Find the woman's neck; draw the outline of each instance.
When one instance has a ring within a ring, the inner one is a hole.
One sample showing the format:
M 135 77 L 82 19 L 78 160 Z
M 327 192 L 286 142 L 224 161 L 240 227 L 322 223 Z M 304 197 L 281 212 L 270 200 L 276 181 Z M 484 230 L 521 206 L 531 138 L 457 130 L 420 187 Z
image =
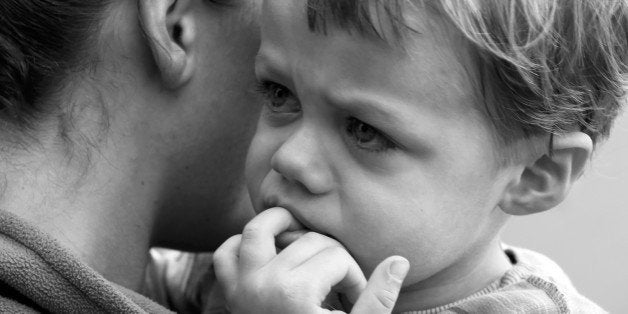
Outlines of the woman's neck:
M 109 280 L 133 290 L 138 290 L 142 282 L 144 268 L 147 262 L 148 252 L 157 204 L 156 193 L 149 188 L 151 182 L 155 182 L 156 178 L 143 177 L 139 174 L 152 173 L 139 168 L 139 162 L 130 156 L 108 154 L 101 150 L 98 155 L 94 154 L 87 160 L 74 159 L 70 161 L 65 157 L 55 159 L 49 152 L 40 155 L 31 151 L 19 161 L 30 160 L 20 166 L 3 161 L 6 179 L 2 184 L 3 192 L 0 198 L 0 206 L 4 209 L 10 211 L 55 239 L 78 258 Z
M 499 238 L 496 238 L 485 250 L 456 263 L 427 279 L 416 284 L 404 288 L 400 294 L 396 305 L 395 312 L 421 310 L 434 308 L 452 303 L 465 298 L 487 287 L 493 282 L 503 276 L 512 266 L 506 255 L 502 250 Z

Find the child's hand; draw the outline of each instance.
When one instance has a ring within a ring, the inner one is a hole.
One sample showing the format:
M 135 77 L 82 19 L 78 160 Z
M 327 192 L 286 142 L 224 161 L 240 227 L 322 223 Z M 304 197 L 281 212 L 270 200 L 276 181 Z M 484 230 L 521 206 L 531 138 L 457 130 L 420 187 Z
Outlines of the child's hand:
M 408 270 L 408 262 L 400 257 L 391 257 L 380 263 L 373 273 L 368 284 L 358 265 L 340 243 L 328 237 L 312 232 L 307 233 L 296 240 L 278 254 L 274 239 L 282 232 L 303 229 L 287 210 L 280 208 L 272 208 L 261 213 L 246 226 L 242 235 L 235 236 L 226 241 L 214 254 L 214 261 L 217 278 L 223 288 L 232 313 L 330 313 L 320 306 L 333 287 L 335 291 L 345 294 L 351 303 L 356 303 L 351 313 L 391 313 L 394 306 L 403 280 Z

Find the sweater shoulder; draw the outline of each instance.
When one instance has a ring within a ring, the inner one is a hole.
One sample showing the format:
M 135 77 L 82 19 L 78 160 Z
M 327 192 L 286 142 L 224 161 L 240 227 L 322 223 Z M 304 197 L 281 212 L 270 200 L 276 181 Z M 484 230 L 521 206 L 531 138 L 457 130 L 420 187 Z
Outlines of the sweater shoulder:
M 484 289 L 466 298 L 450 304 L 429 310 L 406 312 L 416 314 L 451 313 L 608 313 L 599 306 L 579 293 L 562 269 L 554 261 L 543 255 L 529 250 L 505 246 L 504 251 L 513 265 L 503 276 Z
M 538 313 L 607 313 L 602 308 L 578 292 L 565 272 L 551 259 L 539 253 L 526 249 L 511 247 L 506 247 L 505 252 L 513 263 L 513 268 L 504 274 L 495 290 L 472 300 L 465 305 L 474 312 L 501 313 L 515 312 Z

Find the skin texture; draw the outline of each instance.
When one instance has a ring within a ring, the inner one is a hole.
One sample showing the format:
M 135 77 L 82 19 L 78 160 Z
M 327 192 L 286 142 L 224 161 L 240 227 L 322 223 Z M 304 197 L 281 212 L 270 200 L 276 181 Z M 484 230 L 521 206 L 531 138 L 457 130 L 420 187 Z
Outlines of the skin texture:
M 263 83 L 267 98 L 247 160 L 247 180 L 256 211 L 275 206 L 286 208 L 305 227 L 336 239 L 344 245 L 367 275 L 387 256 L 398 255 L 406 257 L 411 264 L 396 310 L 427 308 L 457 300 L 482 288 L 502 275 L 510 266 L 500 248 L 497 233 L 506 218 L 498 206 L 511 180 L 517 179 L 519 166 L 501 166 L 494 152 L 499 151 L 489 123 L 473 103 L 475 96 L 466 71 L 458 54 L 463 47 L 440 28 L 449 27 L 424 13 L 417 13 L 417 22 L 422 27 L 421 35 L 410 39 L 408 53 L 334 28 L 326 36 L 310 32 L 305 22 L 304 1 L 266 1 L 263 9 L 262 44 L 256 63 L 256 75 Z
M 99 38 L 89 67 L 73 73 L 51 102 L 62 104 L 59 113 L 42 119 L 34 141 L 25 143 L 26 149 L 5 150 L 1 162 L 3 173 L 1 206 L 42 229 L 108 279 L 132 289 L 138 289 L 141 283 L 149 246 L 162 245 L 180 249 L 213 249 L 228 236 L 238 231 L 253 212 L 243 184 L 244 153 L 251 138 L 259 110 L 259 100 L 250 91 L 254 83 L 253 63 L 259 42 L 258 1 L 199 1 L 139 0 L 135 1 L 113 1 L 103 16 L 102 27 L 95 35 Z
M 187 250 L 212 250 L 228 236 L 242 229 L 243 222 L 251 217 L 249 197 L 244 185 L 244 162 L 248 145 L 253 134 L 260 107 L 259 101 L 254 92 L 254 78 L 252 74 L 253 57 L 259 46 L 258 11 L 258 1 L 238 1 L 227 1 L 229 6 L 205 5 L 205 9 L 195 14 L 198 40 L 194 47 L 197 71 L 195 80 L 185 87 L 186 93 L 178 100 L 186 106 L 178 115 L 178 120 L 161 131 L 168 154 L 168 168 L 164 180 L 168 182 L 162 191 L 160 218 L 155 235 L 155 244 Z M 170 114 L 161 121 L 171 118 Z
M 342 245 L 335 240 L 314 232 L 307 232 L 291 213 L 284 208 L 276 207 L 263 211 L 247 224 L 242 234 L 231 237 L 214 252 L 214 266 L 217 278 L 222 287 L 231 312 L 235 314 L 252 313 L 339 313 L 345 313 L 340 310 L 349 302 L 354 305 L 350 313 L 363 314 L 371 313 L 376 314 L 392 312 L 403 280 L 409 269 L 408 261 L 398 256 L 388 258 L 378 265 L 368 282 L 357 264 Z M 338 303 L 337 292 L 346 295 L 346 302 Z M 336 293 L 329 295 L 333 286 Z

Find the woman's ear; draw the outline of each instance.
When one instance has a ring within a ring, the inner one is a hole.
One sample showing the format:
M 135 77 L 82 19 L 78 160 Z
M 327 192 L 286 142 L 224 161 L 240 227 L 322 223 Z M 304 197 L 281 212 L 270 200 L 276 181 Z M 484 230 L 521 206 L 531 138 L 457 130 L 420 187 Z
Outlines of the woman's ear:
M 156 64 L 159 69 L 165 86 L 170 89 L 175 89 L 185 84 L 192 77 L 195 66 L 193 53 L 191 48 L 196 38 L 196 28 L 190 5 L 194 0 L 139 0 L 139 20 Z
M 567 195 L 573 184 L 583 173 L 592 153 L 593 147 L 592 140 L 587 134 L 580 132 L 572 132 L 554 136 L 551 155 L 545 154 L 535 159 L 531 165 L 527 165 L 517 179 L 508 186 L 500 203 L 501 210 L 512 215 L 524 215 L 541 212 L 552 208 L 561 203 Z

